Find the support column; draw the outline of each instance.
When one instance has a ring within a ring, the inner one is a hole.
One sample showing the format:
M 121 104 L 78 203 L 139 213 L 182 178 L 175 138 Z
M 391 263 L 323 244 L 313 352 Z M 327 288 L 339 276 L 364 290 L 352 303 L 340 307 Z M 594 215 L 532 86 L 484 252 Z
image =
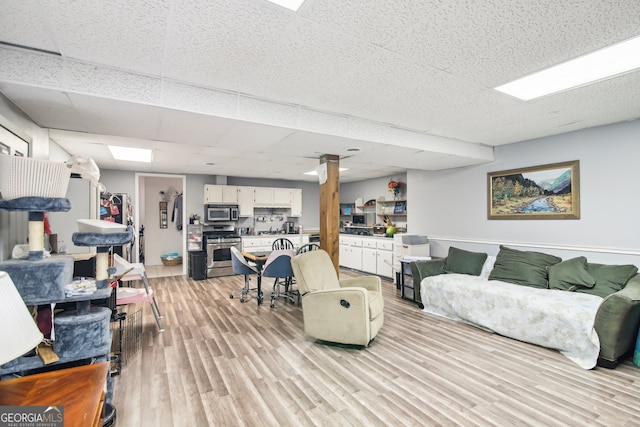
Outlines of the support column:
M 320 159 L 321 170 L 320 177 L 320 245 L 329 255 L 334 265 L 335 270 L 339 273 L 339 222 L 340 218 L 339 205 L 340 201 L 339 186 L 339 156 L 335 155 L 325 154 Z

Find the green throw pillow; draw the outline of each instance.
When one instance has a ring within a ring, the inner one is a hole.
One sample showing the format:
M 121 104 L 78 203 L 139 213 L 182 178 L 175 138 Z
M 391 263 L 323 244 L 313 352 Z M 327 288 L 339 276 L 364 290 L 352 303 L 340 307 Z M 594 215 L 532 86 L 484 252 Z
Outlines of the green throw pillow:
M 479 253 L 467 251 L 453 247 L 450 248 L 442 270 L 448 273 L 453 273 L 466 274 L 478 276 L 482 270 L 483 265 L 487 258 L 487 253 Z
M 489 276 L 489 280 L 496 280 L 540 288 L 548 288 L 548 284 L 547 267 L 561 262 L 561 258 L 551 255 L 538 252 L 528 251 L 521 251 L 509 248 L 501 245 L 495 262 L 494 267 Z
M 587 263 L 587 271 L 595 280 L 595 286 L 592 288 L 579 288 L 577 292 L 587 293 L 603 297 L 623 289 L 631 278 L 638 272 L 638 268 L 633 265 L 608 265 L 591 263 Z
M 558 289 L 562 290 L 573 291 L 579 288 L 590 288 L 594 287 L 596 280 L 587 272 L 587 259 L 581 256 L 576 258 L 570 259 L 548 267 L 549 289 Z

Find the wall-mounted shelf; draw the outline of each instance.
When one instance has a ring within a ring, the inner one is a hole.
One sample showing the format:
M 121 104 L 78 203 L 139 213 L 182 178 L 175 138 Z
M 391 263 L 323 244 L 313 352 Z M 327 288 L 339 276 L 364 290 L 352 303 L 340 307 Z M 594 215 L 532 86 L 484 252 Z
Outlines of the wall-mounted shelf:
M 340 215 L 343 216 L 350 216 L 354 214 L 355 212 L 355 206 L 353 203 L 349 203 L 345 204 L 346 203 L 341 203 L 340 206 Z
M 376 212 L 378 216 L 406 216 L 407 212 L 407 200 L 382 200 L 378 199 L 376 207 L 377 206 Z

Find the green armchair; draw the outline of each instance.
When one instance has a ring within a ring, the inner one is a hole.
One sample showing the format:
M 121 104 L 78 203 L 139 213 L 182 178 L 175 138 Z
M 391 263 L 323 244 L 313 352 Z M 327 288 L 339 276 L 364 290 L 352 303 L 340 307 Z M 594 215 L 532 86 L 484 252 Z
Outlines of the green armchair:
M 324 341 L 346 344 L 368 346 L 383 325 L 384 315 L 383 311 L 384 307 L 380 280 L 379 276 L 366 276 L 339 280 L 333 264 L 327 252 L 323 250 L 317 250 L 296 255 L 291 261 L 295 279 L 302 298 L 302 305 L 305 336 Z

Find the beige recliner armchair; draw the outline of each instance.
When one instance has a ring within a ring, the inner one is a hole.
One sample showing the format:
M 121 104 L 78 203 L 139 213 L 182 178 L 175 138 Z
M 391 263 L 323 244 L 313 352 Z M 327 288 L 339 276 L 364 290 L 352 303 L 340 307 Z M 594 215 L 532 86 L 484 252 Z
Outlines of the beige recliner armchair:
M 379 276 L 366 276 L 339 280 L 329 255 L 323 249 L 299 254 L 291 259 L 295 279 L 302 297 L 304 332 L 306 336 L 320 340 L 348 344 L 367 346 L 376 335 L 382 326 L 384 317 L 383 312 L 384 307 L 380 280 Z

